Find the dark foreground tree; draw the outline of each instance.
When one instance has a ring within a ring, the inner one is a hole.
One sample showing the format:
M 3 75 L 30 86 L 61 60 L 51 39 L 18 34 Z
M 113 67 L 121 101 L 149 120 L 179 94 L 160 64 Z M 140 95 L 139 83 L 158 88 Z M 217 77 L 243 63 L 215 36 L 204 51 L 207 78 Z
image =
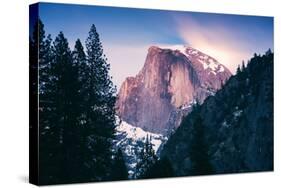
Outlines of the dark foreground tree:
M 40 125 L 39 129 L 40 135 L 39 148 L 40 184 L 79 182 L 110 180 L 114 178 L 113 169 L 113 165 L 117 165 L 113 161 L 112 139 L 114 138 L 115 128 L 115 99 L 116 89 L 113 84 L 109 75 L 109 66 L 103 53 L 102 46 L 94 24 L 91 28 L 86 42 L 87 54 L 83 51 L 83 46 L 79 40 L 76 41 L 73 53 L 69 47 L 68 42 L 61 31 L 52 45 L 50 36 L 45 37 L 44 25 L 39 20 L 34 29 L 34 35 L 30 39 L 30 53 L 32 65 L 37 65 L 36 61 L 38 61 L 39 73 L 39 109 Z M 120 159 L 120 152 L 117 158 Z M 36 53 L 39 48 L 39 54 Z
M 77 39 L 75 43 L 74 49 L 72 53 L 72 55 L 74 66 L 76 66 L 78 71 L 78 77 L 80 88 L 79 92 L 82 93 L 79 95 L 83 95 L 82 91 L 81 91 L 86 84 L 85 82 L 86 82 L 88 76 L 87 73 L 87 65 L 86 54 L 85 54 L 83 46 L 80 40 L 81 39 Z
M 31 46 L 30 54 L 31 62 L 32 69 L 38 70 L 39 76 L 38 85 L 31 87 L 37 87 L 32 91 L 39 91 L 33 96 L 37 96 L 39 92 L 39 160 L 40 173 L 39 182 L 42 184 L 46 184 L 56 182 L 57 177 L 58 173 L 58 168 L 55 164 L 56 158 L 54 154 L 58 151 L 58 130 L 55 125 L 54 122 L 55 117 L 53 112 L 54 108 L 53 101 L 53 93 L 50 87 L 52 83 L 51 75 L 51 66 L 53 62 L 53 53 L 51 43 L 51 39 L 50 35 L 46 38 L 44 27 L 44 25 L 40 19 L 35 23 L 32 37 L 30 42 Z M 38 75 L 36 75 L 35 80 Z M 37 73 L 37 71 L 33 73 Z
M 137 180 L 138 179 L 146 178 L 147 171 L 155 164 L 157 160 L 157 156 L 156 156 L 152 146 L 151 140 L 152 139 L 147 136 L 146 139 L 146 141 L 142 150 L 140 153 L 138 162 L 136 166 L 136 171 L 134 176 Z
M 91 155 L 90 151 L 87 144 L 87 140 L 88 138 L 86 132 L 90 131 L 85 125 L 85 113 L 86 109 L 85 100 L 85 83 L 87 75 L 86 74 L 86 55 L 83 48 L 81 41 L 78 39 L 75 44 L 74 49 L 72 53 L 73 68 L 74 68 L 77 74 L 77 80 L 78 85 L 77 90 L 77 102 L 76 100 L 77 108 L 76 106 L 77 114 L 77 127 L 75 128 L 75 132 L 76 136 L 75 143 L 72 149 L 73 157 L 73 164 L 71 164 L 74 172 L 72 176 L 73 181 L 78 182 L 89 181 L 88 169 L 89 169 L 87 165 L 85 165 L 86 156 Z
M 192 175 L 204 175 L 211 174 L 213 171 L 212 166 L 210 162 L 210 158 L 208 154 L 208 149 L 209 149 L 208 145 L 205 141 L 205 128 L 201 117 L 198 113 L 197 116 L 193 125 L 193 134 L 192 136 L 193 138 L 191 142 L 190 151 L 190 157 L 192 165 L 191 172 Z M 197 113 L 197 109 L 195 109 L 195 113 Z
M 125 164 L 125 162 L 121 149 L 119 148 L 116 155 L 114 160 L 113 163 L 112 173 L 111 177 L 112 175 L 112 180 L 127 180 L 128 178 L 128 172 L 127 168 Z
M 150 167 L 146 172 L 144 176 L 144 178 L 158 178 L 173 177 L 174 175 L 173 169 L 171 164 L 168 158 L 164 157 L 165 158 L 156 161 L 155 164 Z
M 54 41 L 54 62 L 52 68 L 52 74 L 53 84 L 51 87 L 54 95 L 53 99 L 54 108 L 53 115 L 55 118 L 53 123 L 56 127 L 55 130 L 58 130 L 58 134 L 59 138 L 58 147 L 59 151 L 54 154 L 57 158 L 57 162 L 56 166 L 60 167 L 59 171 L 60 173 L 58 176 L 62 182 L 76 182 L 75 176 L 81 163 L 79 165 L 77 159 L 79 155 L 79 151 L 80 145 L 79 141 L 80 137 L 79 132 L 79 122 L 77 121 L 80 113 L 78 95 L 79 86 L 78 79 L 78 70 L 74 65 L 72 59 L 71 52 L 67 40 L 61 31 Z
M 85 125 L 87 128 L 86 134 L 88 138 L 88 148 L 90 149 L 91 153 L 85 161 L 89 169 L 88 175 L 90 179 L 94 181 L 109 180 L 111 179 L 112 163 L 111 164 L 113 154 L 112 149 L 112 139 L 114 138 L 115 126 L 115 104 L 116 96 L 115 98 L 116 89 L 113 84 L 109 75 L 110 66 L 106 61 L 105 55 L 103 53 L 102 45 L 98 34 L 94 25 L 92 25 L 88 37 L 86 41 L 87 57 L 86 79 L 84 89 L 85 90 L 84 99 L 86 111 L 85 112 Z

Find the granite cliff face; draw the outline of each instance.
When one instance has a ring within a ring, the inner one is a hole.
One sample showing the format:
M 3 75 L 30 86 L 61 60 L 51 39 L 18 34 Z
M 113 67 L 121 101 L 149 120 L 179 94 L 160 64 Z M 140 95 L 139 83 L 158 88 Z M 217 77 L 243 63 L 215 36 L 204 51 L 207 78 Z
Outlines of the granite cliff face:
M 206 97 L 212 94 L 221 87 L 221 85 L 232 75 L 226 67 L 219 63 L 213 58 L 201 52 L 190 47 L 181 46 L 159 47 L 153 46 L 149 48 L 145 63 L 141 71 L 134 77 L 128 77 L 123 83 L 120 89 L 116 105 L 119 117 L 123 120 L 146 131 L 157 133 L 166 134 L 168 130 L 171 130 L 171 126 L 177 127 L 179 123 L 175 125 L 170 125 L 171 115 L 176 111 L 194 102 L 195 99 L 202 103 Z M 180 122 L 181 115 L 176 122 Z

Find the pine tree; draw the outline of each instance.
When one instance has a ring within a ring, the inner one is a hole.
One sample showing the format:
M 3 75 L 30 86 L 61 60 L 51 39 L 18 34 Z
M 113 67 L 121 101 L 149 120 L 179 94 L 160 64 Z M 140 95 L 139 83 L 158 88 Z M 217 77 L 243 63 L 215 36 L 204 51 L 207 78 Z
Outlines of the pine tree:
M 268 56 L 272 55 L 272 52 L 270 48 L 266 51 L 265 55 Z
M 86 121 L 85 126 L 87 127 L 88 139 L 88 143 L 91 153 L 86 161 L 90 171 L 89 175 L 91 179 L 97 181 L 110 179 L 111 168 L 110 163 L 113 154 L 112 151 L 112 139 L 114 138 L 115 126 L 115 104 L 116 96 L 115 98 L 116 89 L 113 84 L 109 75 L 110 66 L 106 61 L 105 55 L 103 53 L 102 45 L 98 34 L 94 25 L 92 25 L 86 42 L 87 56 L 87 63 L 86 74 L 89 75 L 86 81 L 85 94 L 85 102 L 86 108 L 85 117 Z
M 114 180 L 127 180 L 128 178 L 128 172 L 127 168 L 125 164 L 125 161 L 121 150 L 120 147 L 117 151 L 117 153 L 113 162 L 112 177 L 111 179 Z
M 241 70 L 240 65 L 238 65 L 236 73 L 237 75 L 241 73 Z
M 44 130 L 49 127 L 48 120 L 48 110 L 46 109 L 51 108 L 50 100 L 49 102 L 48 98 L 50 97 L 50 93 L 49 89 L 48 89 L 51 83 L 50 71 L 53 58 L 52 47 L 51 43 L 52 41 L 51 37 L 49 34 L 46 38 L 44 27 L 44 25 L 40 19 L 35 23 L 32 42 L 32 54 L 37 54 L 37 57 L 33 56 L 34 60 L 34 61 L 38 62 L 35 64 L 38 66 L 39 78 L 39 106 L 41 110 L 40 112 L 44 112 L 45 113 L 40 113 L 40 130 Z
M 207 144 L 204 139 L 205 139 L 205 130 L 201 116 L 198 114 L 196 114 L 196 118 L 194 123 L 193 126 L 193 134 L 192 136 L 193 138 L 191 142 L 190 151 L 190 158 L 192 163 L 191 174 L 196 175 L 202 175 L 211 174 L 213 171 L 212 166 L 209 160 L 208 148 L 209 148 Z M 198 113 L 197 111 L 194 113 Z
M 72 55 L 74 66 L 76 66 L 78 70 L 78 78 L 80 83 L 78 84 L 83 85 L 84 85 L 84 83 L 87 79 L 88 75 L 87 74 L 87 67 L 86 54 L 85 54 L 83 46 L 80 40 L 81 39 L 77 39 L 77 41 L 75 43 L 74 49 L 72 53 Z
M 80 114 L 79 115 L 79 123 L 81 124 L 85 123 L 85 110 L 86 112 L 85 105 L 85 95 L 87 95 L 86 90 L 88 77 L 89 77 L 87 70 L 87 66 L 86 55 L 83 48 L 81 41 L 78 39 L 75 44 L 74 49 L 72 53 L 72 56 L 73 66 L 75 70 L 77 78 L 76 79 L 78 87 L 77 86 L 78 92 L 77 90 L 78 93 L 79 109 L 78 109 Z
M 87 80 L 89 75 L 87 73 L 87 64 L 86 55 L 84 51 L 83 45 L 78 38 L 75 43 L 74 49 L 72 53 L 72 57 L 73 65 L 77 73 L 78 90 L 77 91 L 77 108 L 76 106 L 77 114 L 77 126 L 75 130 L 77 138 L 75 141 L 76 142 L 74 146 L 73 151 L 74 156 L 73 158 L 74 162 L 73 163 L 73 167 L 75 170 L 75 174 L 74 174 L 76 182 L 82 182 L 91 180 L 88 173 L 89 167 L 85 164 L 85 160 L 87 160 L 87 156 L 91 156 L 91 152 L 88 148 L 87 142 L 89 127 L 85 126 L 86 122 L 86 112 L 87 110 L 86 99 L 87 92 L 86 94 Z
M 151 140 L 148 136 L 147 134 L 146 140 L 143 147 L 141 152 L 139 158 L 138 162 L 136 166 L 135 178 L 139 179 L 146 178 L 148 170 L 155 164 L 157 160 L 157 156 L 156 156 L 152 146 Z
M 46 87 L 50 80 L 49 74 L 51 62 L 53 57 L 51 44 L 52 40 L 50 35 L 46 36 L 44 28 L 44 25 L 40 19 L 35 23 L 32 44 L 33 44 L 33 48 L 34 50 L 38 50 L 38 58 L 37 56 L 39 71 L 39 93 L 41 94 L 47 92 Z
M 33 91 L 39 91 L 39 145 L 39 159 L 40 173 L 39 182 L 43 184 L 55 182 L 57 178 L 57 173 L 58 168 L 54 164 L 55 159 L 54 154 L 55 153 L 54 148 L 56 148 L 56 141 L 57 135 L 53 128 L 54 128 L 53 117 L 52 115 L 53 105 L 51 98 L 52 98 L 52 93 L 50 89 L 50 86 L 52 82 L 50 74 L 53 57 L 51 42 L 52 41 L 50 35 L 45 36 L 44 25 L 40 19 L 34 25 L 33 35 L 30 42 L 31 44 L 31 61 L 32 69 L 38 70 L 39 74 L 39 83 L 32 83 Z M 37 90 L 38 84 L 39 86 L 39 90 Z M 37 97 L 37 94 L 33 95 Z
M 61 31 L 54 41 L 54 62 L 51 71 L 52 71 L 51 75 L 53 78 L 54 82 L 51 87 L 54 94 L 53 100 L 54 106 L 54 110 L 53 115 L 55 118 L 53 122 L 55 126 L 54 129 L 58 136 L 57 149 L 55 156 L 56 156 L 56 165 L 60 167 L 61 173 L 57 176 L 60 178 L 59 181 L 64 182 L 70 182 L 75 181 L 75 173 L 77 169 L 76 162 L 77 162 L 76 157 L 79 153 L 78 149 L 79 145 L 78 123 L 77 119 L 79 115 L 79 107 L 78 92 L 79 88 L 78 75 L 78 70 L 74 65 L 72 59 L 71 52 L 67 40 Z

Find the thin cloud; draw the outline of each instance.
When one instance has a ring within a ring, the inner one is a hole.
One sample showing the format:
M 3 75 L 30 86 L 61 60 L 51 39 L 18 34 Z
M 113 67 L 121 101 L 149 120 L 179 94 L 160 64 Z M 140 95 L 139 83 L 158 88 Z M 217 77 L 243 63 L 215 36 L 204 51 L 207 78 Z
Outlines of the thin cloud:
M 241 34 L 237 33 L 234 35 L 232 31 L 217 24 L 209 25 L 203 23 L 199 23 L 194 19 L 185 17 L 183 18 L 175 17 L 176 22 L 178 34 L 182 39 L 187 44 L 202 51 L 215 58 L 221 63 L 228 67 L 232 73 L 235 73 L 236 67 L 237 69 L 238 64 L 241 64 L 242 60 L 247 60 L 251 56 L 251 52 L 247 48 L 247 41 L 243 41 Z

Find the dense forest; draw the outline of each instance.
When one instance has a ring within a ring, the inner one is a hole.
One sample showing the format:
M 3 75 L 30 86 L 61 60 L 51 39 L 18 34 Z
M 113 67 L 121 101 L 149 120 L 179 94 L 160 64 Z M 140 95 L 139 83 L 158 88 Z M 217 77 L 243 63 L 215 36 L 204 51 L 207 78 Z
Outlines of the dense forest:
M 39 78 L 39 149 L 39 184 L 46 184 L 97 181 L 127 179 L 127 172 L 122 155 L 122 152 L 113 148 L 112 141 L 114 137 L 116 123 L 115 116 L 115 111 L 116 89 L 112 82 L 108 72 L 110 67 L 104 54 L 99 36 L 94 25 L 90 29 L 87 40 L 85 41 L 86 51 L 84 51 L 83 45 L 78 38 L 73 51 L 71 51 L 67 40 L 62 31 L 60 32 L 53 42 L 50 35 L 46 35 L 42 21 L 38 20 L 34 26 L 33 34 L 30 38 L 30 54 L 31 68 L 35 69 L 38 64 Z M 114 171 L 117 169 L 122 170 L 117 173 Z

